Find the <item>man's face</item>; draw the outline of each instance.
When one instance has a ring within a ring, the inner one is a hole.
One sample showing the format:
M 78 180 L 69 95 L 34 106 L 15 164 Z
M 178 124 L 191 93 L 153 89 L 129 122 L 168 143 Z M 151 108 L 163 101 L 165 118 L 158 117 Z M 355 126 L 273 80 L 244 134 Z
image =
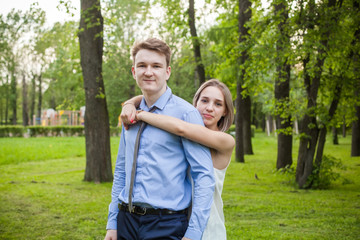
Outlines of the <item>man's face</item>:
M 152 50 L 142 49 L 137 53 L 135 57 L 135 61 L 132 70 L 133 76 L 137 83 L 140 88 L 145 96 L 157 98 L 161 96 L 166 90 L 167 82 L 170 76 L 171 68 L 166 66 L 166 59 L 164 55 Z

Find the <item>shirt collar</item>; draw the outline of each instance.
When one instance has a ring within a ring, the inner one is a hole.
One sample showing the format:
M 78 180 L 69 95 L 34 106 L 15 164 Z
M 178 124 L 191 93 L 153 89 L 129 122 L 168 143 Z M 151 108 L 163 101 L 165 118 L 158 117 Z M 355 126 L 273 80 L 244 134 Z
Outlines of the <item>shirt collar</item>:
M 153 107 L 154 106 L 159 109 L 162 110 L 165 106 L 169 99 L 170 99 L 172 95 L 172 91 L 168 86 L 166 90 L 160 97 L 152 106 L 148 107 L 147 106 L 145 102 L 145 98 L 143 97 L 140 104 L 140 109 L 147 111 Z

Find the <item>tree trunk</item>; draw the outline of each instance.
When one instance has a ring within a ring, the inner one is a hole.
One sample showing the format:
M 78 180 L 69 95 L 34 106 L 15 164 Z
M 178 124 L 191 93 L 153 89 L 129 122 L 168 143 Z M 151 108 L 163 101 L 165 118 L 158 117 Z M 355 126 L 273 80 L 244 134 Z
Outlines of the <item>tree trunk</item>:
M 339 145 L 338 134 L 338 129 L 334 126 L 332 126 L 332 140 L 334 145 Z
M 307 184 L 308 178 L 312 173 L 313 167 L 313 163 L 317 142 L 319 134 L 319 130 L 317 124 L 315 110 L 316 106 L 316 102 L 318 91 L 320 84 L 320 77 L 314 77 L 311 83 L 311 78 L 306 69 L 310 58 L 308 55 L 304 61 L 304 80 L 307 92 L 307 98 L 308 102 L 307 106 L 308 112 L 303 118 L 301 124 L 300 134 L 301 134 L 299 146 L 298 159 L 296 171 L 296 181 L 300 188 L 304 188 L 309 187 L 305 184 Z
M 355 112 L 357 119 L 352 124 L 352 136 L 351 153 L 351 157 L 360 156 L 360 105 L 358 101 L 355 105 Z M 355 84 L 354 88 L 355 90 L 355 99 L 360 99 L 360 58 L 359 49 L 356 50 L 358 51 L 354 51 L 353 60 L 353 62 L 354 68 L 353 68 L 355 79 L 354 78 Z M 360 30 L 358 27 L 354 35 L 354 40 L 352 43 L 353 46 L 359 45 L 360 41 Z M 355 1 L 353 3 L 354 8 L 358 11 L 360 10 L 359 2 Z
M 346 119 L 344 114 L 343 118 L 342 131 L 342 137 L 345 138 L 346 136 Z
M 3 125 L 4 117 L 4 109 L 3 98 L 1 97 L 5 96 L 4 89 L 5 89 L 3 85 L 2 87 L 4 88 L 0 89 L 1 98 L 0 99 L 0 125 Z
M 351 152 L 351 156 L 353 157 L 360 156 L 360 106 L 358 102 L 354 107 L 355 107 L 355 114 L 357 119 L 352 123 L 352 135 Z M 360 78 L 358 74 L 354 76 L 357 76 L 355 90 L 355 99 L 360 99 Z M 357 58 L 357 60 L 356 64 L 359 64 L 359 58 Z M 357 73 L 359 69 L 357 69 Z
M 300 188 L 304 188 L 311 187 L 311 183 L 308 182 L 308 178 L 312 174 L 314 158 L 319 136 L 319 130 L 316 117 L 317 100 L 317 96 L 320 84 L 320 80 L 322 73 L 322 68 L 324 64 L 326 53 L 325 49 L 327 49 L 330 32 L 328 25 L 322 33 L 320 39 L 320 47 L 317 54 L 314 68 L 314 72 L 312 76 L 310 76 L 307 70 L 307 63 L 309 63 L 310 57 L 308 54 L 304 61 L 304 81 L 307 93 L 308 102 L 307 107 L 307 112 L 304 117 L 301 126 L 301 132 L 303 136 L 300 138 L 298 158 L 296 173 L 296 181 Z M 320 148 L 317 153 L 316 156 L 317 161 L 321 164 L 323 150 L 323 146 L 321 146 L 326 136 L 326 125 L 320 136 Z M 329 0 L 327 8 L 332 9 L 335 5 L 337 0 Z M 314 19 L 310 19 L 310 28 L 314 30 Z M 313 0 L 309 5 L 310 9 L 314 7 L 315 2 Z M 316 166 L 320 168 L 320 165 Z M 311 12 L 314 13 L 313 9 Z
M 326 137 L 327 129 L 326 124 L 322 127 L 320 131 L 320 135 L 317 150 L 315 161 L 316 168 L 320 168 L 321 166 L 324 148 L 325 146 Z M 334 92 L 334 96 L 329 109 L 328 120 L 330 122 L 334 116 L 336 112 L 337 108 L 340 98 L 342 88 L 342 84 L 338 81 L 335 88 Z M 319 174 L 319 171 L 317 171 L 317 174 Z
M 360 156 L 360 106 L 356 106 L 356 114 L 357 120 L 355 120 L 352 124 L 352 137 L 351 152 L 351 156 L 354 157 Z M 360 96 L 359 94 L 358 97 Z
M 33 116 L 35 113 L 35 109 L 36 93 L 36 75 L 34 74 L 32 74 L 31 86 L 30 103 L 30 119 L 31 125 L 35 125 L 37 123 L 33 121 Z
M 205 71 L 204 66 L 202 62 L 201 52 L 199 39 L 198 38 L 195 23 L 195 15 L 194 0 L 189 0 L 189 8 L 188 12 L 189 16 L 189 22 L 190 32 L 192 37 L 192 41 L 194 54 L 196 65 L 196 69 L 197 75 L 199 79 L 199 85 L 203 84 L 205 81 Z
M 276 165 L 277 169 L 284 168 L 292 165 L 292 131 L 291 116 L 288 109 L 289 104 L 290 82 L 290 73 L 291 67 L 285 54 L 288 50 L 290 46 L 290 39 L 288 33 L 285 31 L 288 17 L 288 11 L 286 1 L 282 1 L 275 5 L 275 14 L 281 19 L 278 25 L 278 29 L 280 33 L 280 39 L 278 39 L 276 43 L 277 55 L 277 65 L 276 69 L 277 73 L 277 77 L 275 83 L 275 92 L 276 106 L 278 115 L 276 116 L 277 126 L 279 130 L 277 138 L 278 139 L 277 148 L 277 161 Z
M 248 54 L 246 49 L 241 52 L 241 56 L 239 58 L 239 64 L 238 68 L 239 70 L 237 80 L 237 87 L 236 110 L 235 120 L 236 128 L 236 161 L 244 162 L 244 135 L 243 131 L 244 127 L 244 115 L 246 112 L 245 105 L 246 105 L 244 97 L 242 93 L 244 89 L 242 87 L 244 83 L 245 75 L 245 68 L 243 67 L 248 58 Z M 246 42 L 249 35 L 248 29 L 245 24 L 250 20 L 251 16 L 251 2 L 248 0 L 239 0 L 238 4 L 239 4 L 238 26 L 239 30 L 239 44 L 242 45 Z M 250 118 L 249 122 L 251 122 L 251 113 Z M 251 141 L 251 133 L 250 135 L 250 143 Z
M 9 92 L 9 75 L 7 75 L 6 78 L 6 92 L 5 109 L 5 125 L 7 125 L 8 124 L 9 110 L 10 95 Z
M 86 167 L 84 181 L 93 181 L 96 183 L 112 181 L 113 177 L 112 172 L 110 146 L 109 120 L 105 94 L 105 90 L 102 75 L 103 37 L 102 39 L 103 29 L 103 20 L 101 12 L 100 0 L 81 0 L 81 14 L 79 39 L 82 71 L 83 75 L 86 101 L 85 120 L 86 157 Z
M 38 94 L 37 115 L 37 124 L 41 125 L 42 106 L 42 75 L 41 73 L 38 77 Z
M 56 109 L 57 105 L 56 103 L 55 90 L 53 89 L 50 90 L 54 93 L 51 95 L 50 104 L 50 108 L 55 109 Z M 54 78 L 50 81 L 54 82 L 57 80 Z
M 10 103 L 12 110 L 13 113 L 12 118 L 12 125 L 16 125 L 17 123 L 17 84 L 16 79 L 14 66 L 13 69 L 11 71 L 11 83 L 10 90 L 11 88 Z
M 251 118 L 252 114 L 251 109 L 251 99 L 249 95 L 245 96 L 247 97 L 243 97 L 243 104 L 244 106 L 242 115 L 243 117 L 243 136 L 244 150 L 244 154 L 249 155 L 253 155 L 252 143 L 251 132 Z
M 22 85 L 22 91 L 23 95 L 22 104 L 22 112 L 23 126 L 28 126 L 29 122 L 28 107 L 27 89 L 27 85 L 25 79 L 25 74 L 23 74 Z
M 235 136 L 236 140 L 235 153 L 235 161 L 244 163 L 245 162 L 244 157 L 244 153 L 243 132 L 243 116 L 242 118 L 243 110 L 243 101 L 242 94 L 241 94 L 243 90 L 241 86 L 243 86 L 242 85 L 238 83 L 237 86 L 237 97 L 235 101 L 236 112 L 235 119 Z

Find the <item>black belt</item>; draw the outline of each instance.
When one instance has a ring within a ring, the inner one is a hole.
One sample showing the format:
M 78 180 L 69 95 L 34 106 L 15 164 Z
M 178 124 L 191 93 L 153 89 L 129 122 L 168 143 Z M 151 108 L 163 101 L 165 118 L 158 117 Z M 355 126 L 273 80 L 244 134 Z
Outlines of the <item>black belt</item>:
M 171 210 L 167 209 L 161 209 L 149 208 L 137 206 L 135 206 L 137 205 L 133 206 L 131 213 L 134 213 L 138 215 L 164 215 L 181 214 L 185 214 L 187 213 L 187 209 L 182 210 L 178 211 Z M 128 204 L 124 203 L 119 203 L 118 206 L 119 210 L 129 212 Z

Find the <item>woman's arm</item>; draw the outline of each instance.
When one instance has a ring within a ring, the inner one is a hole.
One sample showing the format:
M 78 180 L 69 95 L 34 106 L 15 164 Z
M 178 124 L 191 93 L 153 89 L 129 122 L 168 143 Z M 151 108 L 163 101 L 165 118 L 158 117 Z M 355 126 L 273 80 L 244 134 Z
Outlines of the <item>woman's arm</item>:
M 136 123 L 136 119 L 135 121 L 136 115 L 136 106 L 137 108 L 140 104 L 143 96 L 142 95 L 138 95 L 122 103 L 122 110 L 120 116 L 122 122 L 126 130 L 128 130 L 129 126 L 130 125 Z
M 141 111 L 136 116 L 137 120 L 145 121 L 149 124 L 179 136 L 181 136 L 216 150 L 220 154 L 226 154 L 230 157 L 235 144 L 234 138 L 230 135 L 226 133 L 219 131 L 214 131 L 207 128 L 203 126 L 186 122 L 176 118 L 169 116 L 157 114 Z

